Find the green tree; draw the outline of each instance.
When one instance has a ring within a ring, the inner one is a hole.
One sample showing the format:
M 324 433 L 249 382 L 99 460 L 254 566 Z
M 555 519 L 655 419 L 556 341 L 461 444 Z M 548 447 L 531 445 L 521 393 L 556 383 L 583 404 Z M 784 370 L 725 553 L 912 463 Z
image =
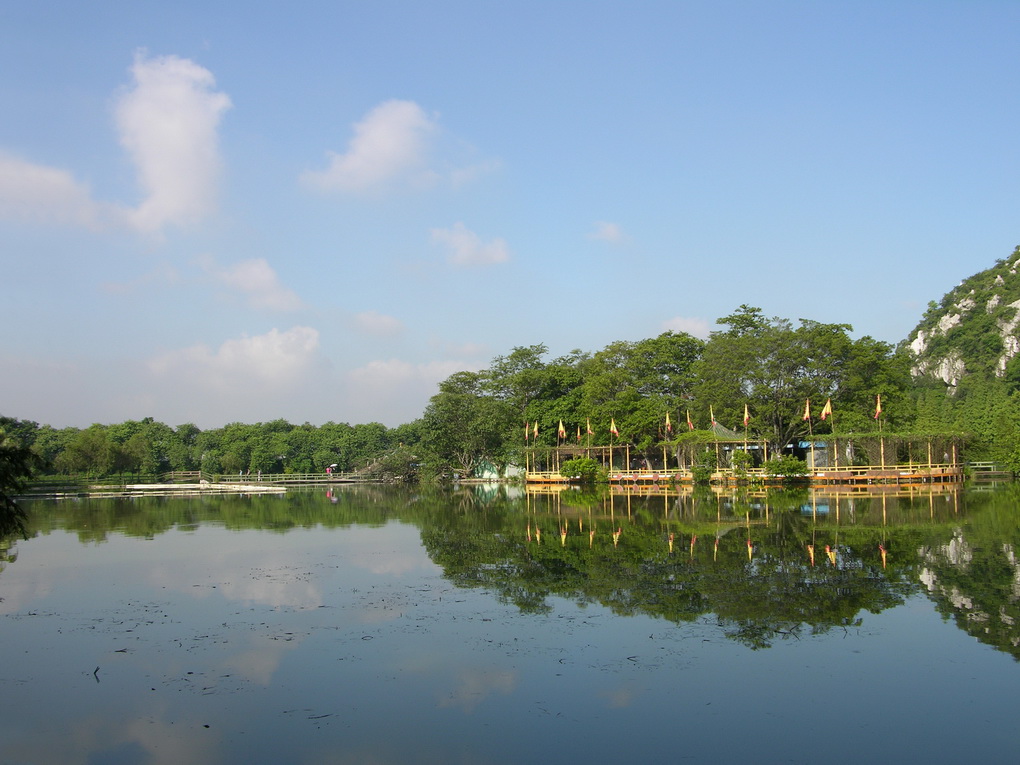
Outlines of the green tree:
M 422 445 L 438 470 L 450 468 L 469 476 L 483 459 L 498 465 L 505 464 L 506 433 L 510 430 L 513 414 L 513 404 L 484 394 L 483 375 L 473 372 L 458 372 L 441 383 L 439 393 L 432 397 L 423 417 L 422 428 Z
M 15 495 L 25 490 L 28 482 L 40 464 L 39 456 L 30 448 L 38 424 L 0 416 L 0 538 L 16 534 L 28 537 L 25 525 L 27 515 L 14 499 Z

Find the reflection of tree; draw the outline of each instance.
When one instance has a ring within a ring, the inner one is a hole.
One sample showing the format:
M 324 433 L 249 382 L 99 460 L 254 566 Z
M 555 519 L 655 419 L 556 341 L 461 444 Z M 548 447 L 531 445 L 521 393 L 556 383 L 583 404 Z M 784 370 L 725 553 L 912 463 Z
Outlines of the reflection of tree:
M 1015 485 L 992 496 L 985 511 L 965 518 L 949 538 L 922 547 L 919 552 L 923 567 L 920 575 L 939 611 L 945 618 L 952 618 L 959 627 L 979 640 L 1020 659 L 1020 561 L 1017 554 L 1020 549 L 1020 518 L 1016 511 L 1020 493 Z
M 261 529 L 285 533 L 292 528 L 378 526 L 394 521 L 417 525 L 428 553 L 456 586 L 484 588 L 526 613 L 549 612 L 551 598 L 564 598 L 580 604 L 600 604 L 621 615 L 648 615 L 679 624 L 711 616 L 727 636 L 756 649 L 775 642 L 859 625 L 864 612 L 879 613 L 925 587 L 941 612 L 981 640 L 1020 657 L 1020 588 L 1018 491 L 987 493 L 876 492 L 835 497 L 805 491 L 678 494 L 664 491 L 636 493 L 602 492 L 526 495 L 518 490 L 411 490 L 377 486 L 361 486 L 329 491 L 291 492 L 284 496 L 107 499 L 29 502 L 29 534 L 43 534 L 62 529 L 77 533 L 82 542 L 104 541 L 112 534 L 146 537 L 211 523 L 234 529 Z

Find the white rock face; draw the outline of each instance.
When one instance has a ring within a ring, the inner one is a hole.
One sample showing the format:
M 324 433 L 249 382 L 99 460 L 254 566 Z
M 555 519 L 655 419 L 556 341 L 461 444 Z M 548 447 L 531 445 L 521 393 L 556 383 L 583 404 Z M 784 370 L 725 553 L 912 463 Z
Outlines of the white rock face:
M 910 344 L 910 348 L 914 355 L 918 356 L 922 354 L 926 348 L 927 344 L 927 333 L 923 330 L 919 330 L 917 336 Z
M 1008 321 L 999 321 L 998 324 L 1003 345 L 1003 352 L 997 362 L 996 371 L 997 376 L 1004 376 L 1007 363 L 1020 352 L 1020 340 L 1017 336 L 1017 329 L 1020 324 L 1020 300 L 1010 303 L 1008 307 L 1014 309 L 1014 317 Z
M 938 321 L 938 330 L 939 334 L 944 334 L 954 327 L 960 324 L 961 320 L 961 314 L 946 314 Z

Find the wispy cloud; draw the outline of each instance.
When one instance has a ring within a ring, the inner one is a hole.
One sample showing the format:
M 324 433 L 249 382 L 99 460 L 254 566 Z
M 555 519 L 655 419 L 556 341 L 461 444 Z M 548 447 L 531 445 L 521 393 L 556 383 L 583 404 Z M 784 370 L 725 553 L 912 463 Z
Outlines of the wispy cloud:
M 707 339 L 712 329 L 712 324 L 708 321 L 704 319 L 695 317 L 685 317 L 677 316 L 662 322 L 661 328 L 665 331 L 683 332 L 702 339 Z
M 395 358 L 384 360 L 374 360 L 345 374 L 346 400 L 356 402 L 358 410 L 370 419 L 405 422 L 421 416 L 430 396 L 436 393 L 440 382 L 456 372 L 478 370 L 481 366 L 454 360 L 414 363 Z
M 7 154 L 0 153 L 0 217 L 40 223 L 70 224 L 92 228 L 99 228 L 114 210 L 94 201 L 90 190 L 87 186 L 75 180 L 70 173 L 62 169 L 35 164 Z
M 137 207 L 95 200 L 89 187 L 75 179 L 68 170 L 33 163 L 5 154 L 0 154 L 0 216 L 44 223 L 69 224 L 99 229 L 108 226 L 122 226 L 152 233 L 169 224 L 185 225 L 197 222 L 215 210 L 222 163 L 219 156 L 217 127 L 223 113 L 230 107 L 230 98 L 214 90 L 215 82 L 212 73 L 191 61 L 174 56 L 150 58 L 139 52 L 131 69 L 133 84 L 116 100 L 115 115 L 120 141 L 135 166 L 143 198 Z
M 379 337 L 391 337 L 399 334 L 405 329 L 403 324 L 398 318 L 373 311 L 367 311 L 356 314 L 353 318 L 355 325 L 361 332 Z
M 614 244 L 624 241 L 624 234 L 622 229 L 618 224 L 604 221 L 599 221 L 595 223 L 593 230 L 588 234 L 589 238 Z
M 221 268 L 210 259 L 203 260 L 203 267 L 223 285 L 244 295 L 252 308 L 274 311 L 292 311 L 301 309 L 303 304 L 300 298 L 290 289 L 281 284 L 277 274 L 264 258 L 257 258 L 239 262 L 228 267 Z
M 353 133 L 344 152 L 328 151 L 326 169 L 305 171 L 300 178 L 305 185 L 321 191 L 366 195 L 376 195 L 402 188 L 417 189 L 430 188 L 442 182 L 452 188 L 459 188 L 486 174 L 496 171 L 501 165 L 497 159 L 477 159 L 472 148 L 451 137 L 441 129 L 436 115 L 430 115 L 418 104 L 412 101 L 393 99 L 377 105 L 352 127 Z
M 304 183 L 321 190 L 359 193 L 381 191 L 392 185 L 427 183 L 434 175 L 427 169 L 427 154 L 431 136 L 438 130 L 435 121 L 415 102 L 400 100 L 389 100 L 375 107 L 354 128 L 354 134 L 345 153 L 327 152 L 329 166 L 323 171 L 307 171 L 301 176 Z
M 510 251 L 504 239 L 496 238 L 484 243 L 477 234 L 470 230 L 461 222 L 457 222 L 449 229 L 431 229 L 432 240 L 444 246 L 447 250 L 449 263 L 459 266 L 489 265 L 507 262 L 510 258 Z
M 168 352 L 152 358 L 148 364 L 148 371 L 156 378 L 195 381 L 200 386 L 219 391 L 230 390 L 250 390 L 253 386 L 274 388 L 287 385 L 305 374 L 314 363 L 319 347 L 319 332 L 311 327 L 297 326 L 282 332 L 274 328 L 266 334 L 227 340 L 217 349 L 201 344 Z

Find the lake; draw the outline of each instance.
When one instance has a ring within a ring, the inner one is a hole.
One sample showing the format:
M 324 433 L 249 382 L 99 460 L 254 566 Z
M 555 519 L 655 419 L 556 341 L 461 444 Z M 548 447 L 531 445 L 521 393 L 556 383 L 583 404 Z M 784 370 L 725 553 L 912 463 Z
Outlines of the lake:
M 0 719 L 3 763 L 541 763 L 678 761 L 728 763 L 1015 762 L 1020 748 L 1015 707 L 1020 680 L 1020 493 L 1010 485 L 813 492 L 525 492 L 517 487 L 467 486 L 447 491 L 364 486 L 263 496 L 29 501 L 32 538 L 10 542 L 0 556 Z

